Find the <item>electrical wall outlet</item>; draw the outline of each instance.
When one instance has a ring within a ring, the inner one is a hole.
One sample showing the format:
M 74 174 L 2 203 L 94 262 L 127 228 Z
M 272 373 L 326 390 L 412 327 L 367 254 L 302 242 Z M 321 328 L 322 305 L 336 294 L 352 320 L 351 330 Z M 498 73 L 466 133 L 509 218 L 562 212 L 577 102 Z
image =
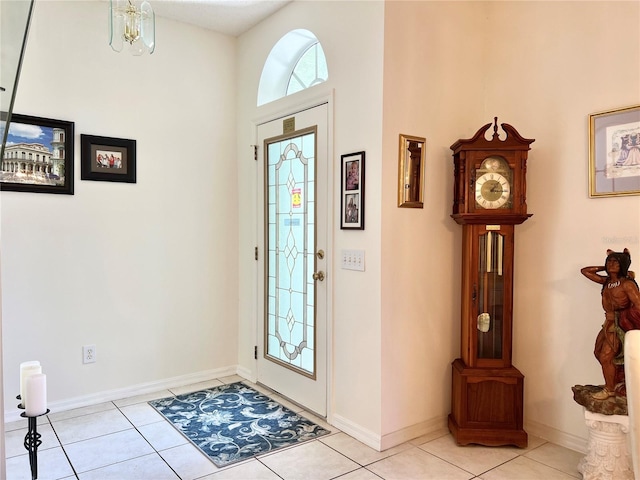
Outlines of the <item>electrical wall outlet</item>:
M 95 363 L 97 358 L 96 351 L 96 346 L 94 345 L 86 345 L 84 346 L 83 347 L 83 364 L 94 363 Z

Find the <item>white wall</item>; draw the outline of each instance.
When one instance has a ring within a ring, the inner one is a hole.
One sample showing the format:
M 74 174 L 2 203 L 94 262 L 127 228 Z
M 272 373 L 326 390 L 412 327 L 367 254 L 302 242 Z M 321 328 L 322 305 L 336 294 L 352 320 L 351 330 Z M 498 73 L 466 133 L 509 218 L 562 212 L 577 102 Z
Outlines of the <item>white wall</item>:
M 383 2 L 343 2 L 307 1 L 289 4 L 267 20 L 239 38 L 238 49 L 239 90 L 238 109 L 240 187 L 248 194 L 239 197 L 241 213 L 240 250 L 248 253 L 240 257 L 240 284 L 248 288 L 255 284 L 255 263 L 252 254 L 256 239 L 255 225 L 256 209 L 255 189 L 246 189 L 247 181 L 255 178 L 255 163 L 247 146 L 256 142 L 253 121 L 267 117 L 290 105 L 306 101 L 311 97 L 335 92 L 333 125 L 334 147 L 331 157 L 334 189 L 333 194 L 334 209 L 331 228 L 333 287 L 332 329 L 333 361 L 330 409 L 330 419 L 343 428 L 351 428 L 365 441 L 377 442 L 380 432 L 380 295 L 380 219 L 381 151 Z M 326 83 L 278 102 L 256 108 L 257 90 L 262 67 L 273 45 L 289 31 L 302 27 L 313 32 L 322 44 L 329 66 L 329 78 Z M 340 155 L 362 150 L 366 151 L 366 219 L 364 231 L 341 230 L 339 213 Z M 251 301 L 255 296 L 255 288 L 253 296 L 243 295 L 240 307 L 239 363 L 255 374 L 254 362 L 250 354 L 255 341 L 256 313 Z M 366 272 L 357 272 L 340 269 L 338 258 L 341 249 L 366 249 Z
M 108 2 L 37 2 L 14 112 L 75 122 L 75 196 L 5 192 L 1 193 L 2 301 L 5 401 L 8 409 L 16 404 L 19 362 L 38 359 L 48 375 L 48 392 L 51 405 L 80 402 L 100 393 L 208 374 L 214 369 L 236 368 L 237 345 L 227 340 L 237 336 L 237 226 L 235 140 L 235 39 L 157 17 L 157 47 L 153 56 L 137 57 L 112 52 L 108 44 Z M 80 181 L 80 133 L 137 140 L 137 184 Z M 97 364 L 82 365 L 82 344 L 97 344 Z
M 535 138 L 528 161 L 528 208 L 533 217 L 516 229 L 515 252 L 514 363 L 525 375 L 525 429 L 572 448 L 584 448 L 586 436 L 582 408 L 572 400 L 571 385 L 602 383 L 602 374 L 591 351 L 603 318 L 598 287 L 580 275 L 581 266 L 602 264 L 608 248 L 639 253 L 640 203 L 637 197 L 588 199 L 588 114 L 640 103 L 640 38 L 638 32 L 639 2 L 388 2 L 385 18 L 384 151 L 390 162 L 383 176 L 383 400 L 383 433 L 405 429 L 422 420 L 433 426 L 450 411 L 450 361 L 459 355 L 459 286 L 461 229 L 450 219 L 453 181 L 450 145 L 460 138 L 468 138 L 495 117 L 514 126 L 524 137 Z M 399 132 L 427 137 L 425 211 L 395 209 L 396 181 L 393 174 Z

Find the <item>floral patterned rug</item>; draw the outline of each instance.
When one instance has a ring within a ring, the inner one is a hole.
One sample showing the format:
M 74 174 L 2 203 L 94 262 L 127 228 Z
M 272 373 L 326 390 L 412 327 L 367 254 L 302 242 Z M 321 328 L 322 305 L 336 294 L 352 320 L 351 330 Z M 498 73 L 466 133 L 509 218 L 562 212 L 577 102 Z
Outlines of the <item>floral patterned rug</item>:
M 204 453 L 219 467 L 225 466 L 261 454 L 308 440 L 330 433 L 329 431 L 297 414 L 250 387 L 239 382 L 209 389 L 148 402 L 178 430 Z

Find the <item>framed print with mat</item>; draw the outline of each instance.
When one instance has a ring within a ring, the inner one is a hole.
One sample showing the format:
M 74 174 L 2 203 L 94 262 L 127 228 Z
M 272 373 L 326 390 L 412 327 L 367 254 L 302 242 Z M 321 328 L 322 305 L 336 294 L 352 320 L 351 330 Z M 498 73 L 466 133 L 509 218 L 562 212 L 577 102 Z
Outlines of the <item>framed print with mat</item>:
M 640 194 L 640 105 L 628 107 L 596 113 L 589 116 L 589 196 L 592 198 Z

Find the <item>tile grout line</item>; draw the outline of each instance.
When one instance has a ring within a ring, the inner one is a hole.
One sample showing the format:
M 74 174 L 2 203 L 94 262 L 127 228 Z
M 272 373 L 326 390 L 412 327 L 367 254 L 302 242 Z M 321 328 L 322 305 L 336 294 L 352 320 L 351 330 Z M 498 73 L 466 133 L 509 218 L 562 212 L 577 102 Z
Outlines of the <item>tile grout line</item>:
M 47 420 L 54 434 L 60 445 L 61 449 L 65 456 L 71 468 L 73 473 L 77 480 L 79 477 L 79 475 L 75 467 L 71 461 L 65 448 L 51 420 L 47 414 Z
M 176 476 L 180 480 L 182 480 L 182 478 L 178 473 L 166 460 L 154 446 L 150 442 L 138 428 L 127 416 L 121 409 L 119 406 L 114 403 L 115 407 L 121 413 L 144 440 L 151 447 L 153 451 L 167 466 Z M 138 402 L 141 403 L 145 403 L 151 407 L 147 402 Z M 136 458 L 140 458 L 143 456 L 135 457 Z M 171 392 L 174 397 L 176 395 Z

